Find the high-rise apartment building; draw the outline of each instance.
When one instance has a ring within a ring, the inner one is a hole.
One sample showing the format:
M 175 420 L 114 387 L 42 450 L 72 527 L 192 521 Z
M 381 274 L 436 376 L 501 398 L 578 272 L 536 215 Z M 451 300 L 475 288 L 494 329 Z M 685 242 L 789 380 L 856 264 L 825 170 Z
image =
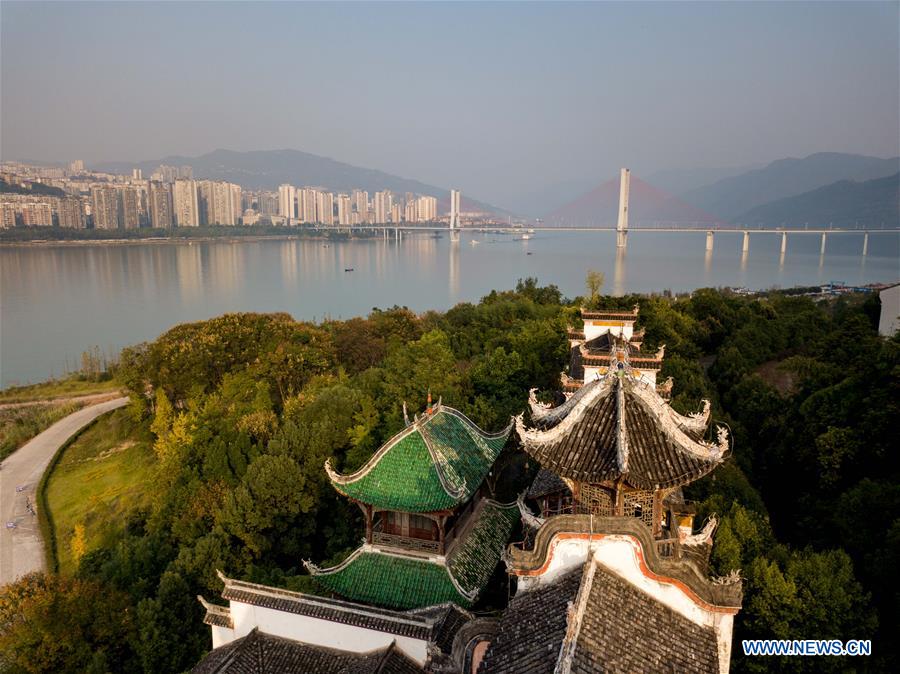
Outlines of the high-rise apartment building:
M 386 191 L 380 191 L 375 193 L 374 198 L 374 222 L 377 224 L 382 224 L 388 222 L 388 214 L 390 211 L 390 192 Z
M 296 188 L 288 184 L 283 184 L 279 186 L 279 215 L 286 218 L 292 219 L 297 217 L 296 204 Z
M 69 171 L 72 173 L 80 173 L 84 171 L 84 164 L 83 160 L 73 160 L 69 165 Z
M 301 191 L 301 209 L 300 218 L 302 223 L 313 224 L 317 222 L 317 191 L 311 188 L 303 188 Z
M 150 223 L 153 228 L 170 228 L 173 224 L 173 213 L 172 194 L 169 185 L 161 182 L 151 182 L 149 189 L 149 203 Z
M 78 229 L 85 229 L 85 215 L 81 200 L 77 198 L 64 198 L 58 200 L 57 211 L 57 218 L 59 227 Z
M 205 180 L 198 182 L 198 202 L 200 210 L 200 223 L 206 225 L 225 225 L 232 226 L 237 224 L 241 214 L 240 193 L 240 186 L 221 181 L 211 181 Z
M 257 196 L 257 210 L 260 215 L 278 215 L 279 209 L 279 200 L 277 194 L 270 192 L 260 192 Z
M 420 196 L 417 201 L 417 222 L 432 222 L 436 220 L 437 212 L 437 198 L 430 196 Z
M 10 202 L 0 203 L 0 227 L 5 229 L 16 227 L 16 216 L 17 210 L 15 204 Z
M 92 204 L 92 211 L 94 226 L 95 229 L 117 229 L 120 225 L 119 221 L 118 194 L 116 188 L 105 186 L 99 186 L 91 188 Z
M 44 202 L 32 202 L 22 204 L 21 208 L 22 226 L 52 226 L 53 222 L 52 217 L 52 209 L 50 203 Z
M 215 223 L 214 205 L 213 182 L 208 180 L 197 181 L 197 192 L 199 216 L 199 224 L 203 226 Z
M 401 222 L 402 215 L 401 214 L 401 207 L 399 203 L 394 203 L 391 208 L 390 219 L 391 223 L 397 223 Z
M 131 187 L 123 187 L 118 190 L 118 204 L 117 202 L 119 227 L 127 229 L 134 229 L 140 227 L 141 199 L 141 195 L 139 190 Z
M 316 202 L 317 220 L 320 224 L 327 225 L 334 225 L 334 220 L 333 212 L 334 208 L 334 198 L 332 193 L 328 192 L 318 192 Z
M 142 170 L 138 168 L 134 168 L 132 171 L 132 179 L 135 180 L 142 180 Z
M 353 206 L 358 216 L 358 222 L 367 222 L 369 213 L 368 192 L 361 190 L 354 190 L 352 194 Z
M 352 225 L 352 209 L 350 196 L 345 194 L 340 194 L 337 198 L 338 224 L 341 225 Z
M 405 203 L 404 214 L 404 220 L 407 222 L 417 222 L 417 205 L 415 199 L 407 199 Z
M 243 210 L 242 205 L 242 190 L 240 185 L 228 183 L 228 188 L 230 192 L 232 205 L 232 211 L 233 215 L 231 224 L 236 225 L 241 224 Z
M 161 182 L 174 183 L 178 176 L 178 171 L 176 167 L 167 165 L 160 165 L 155 173 L 159 175 Z
M 197 186 L 195 181 L 188 179 L 176 179 L 174 183 L 173 192 L 173 198 L 174 212 L 176 225 L 180 227 L 191 226 L 199 226 L 200 222 L 199 208 Z

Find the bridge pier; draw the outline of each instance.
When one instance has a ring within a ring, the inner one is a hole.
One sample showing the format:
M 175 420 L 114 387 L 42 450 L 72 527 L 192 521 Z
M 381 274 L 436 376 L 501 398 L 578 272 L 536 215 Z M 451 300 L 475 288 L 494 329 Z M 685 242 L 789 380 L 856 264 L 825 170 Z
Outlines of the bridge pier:
M 822 235 L 821 240 L 820 255 L 824 255 L 825 254 L 826 244 L 826 236 L 827 236 L 825 232 L 823 232 Z
M 749 252 L 749 243 L 750 239 L 749 235 L 749 231 L 744 231 L 743 234 L 742 248 L 742 252 L 745 253 Z
M 869 233 L 865 231 L 863 243 L 862 255 L 865 256 L 867 255 Z
M 625 248 L 627 245 L 627 230 L 617 230 L 617 248 Z
M 706 234 L 706 244 L 705 251 L 712 251 L 714 246 L 714 233 L 712 230 L 708 230 Z
M 787 233 L 783 231 L 782 235 L 781 246 L 780 252 L 782 256 L 784 255 L 786 251 L 787 239 Z

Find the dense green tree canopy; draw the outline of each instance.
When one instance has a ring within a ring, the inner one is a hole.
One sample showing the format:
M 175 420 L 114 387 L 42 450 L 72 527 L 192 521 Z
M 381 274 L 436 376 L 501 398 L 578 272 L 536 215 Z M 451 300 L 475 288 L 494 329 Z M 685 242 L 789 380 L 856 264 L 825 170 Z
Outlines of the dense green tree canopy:
M 235 314 L 175 327 L 154 342 L 124 350 L 117 375 L 133 396 L 133 413 L 155 436 L 155 465 L 150 506 L 132 514 L 116 537 L 84 555 L 76 578 L 32 577 L 0 593 L 0 668 L 28 671 L 23 653 L 56 671 L 182 671 L 193 666 L 210 643 L 194 595 L 219 596 L 216 568 L 232 576 L 314 592 L 300 560 L 338 560 L 357 545 L 362 531 L 359 509 L 334 491 L 322 470 L 327 458 L 344 471 L 356 469 L 403 424 L 403 402 L 411 415 L 424 409 L 428 394 L 458 408 L 487 430 L 498 430 L 525 407 L 529 387 L 554 392 L 569 355 L 565 331 L 584 299 L 565 300 L 557 288 L 526 279 L 513 291 L 493 292 L 481 301 L 419 316 L 398 306 L 348 321 L 302 324 L 283 314 Z M 862 665 L 838 658 L 783 661 L 745 658 L 734 648 L 733 671 L 844 670 L 858 666 L 877 671 L 896 671 L 899 593 L 895 573 L 900 561 L 900 483 L 895 452 L 900 395 L 900 342 L 879 337 L 873 325 L 873 302 L 852 298 L 823 303 L 777 293 L 754 299 L 705 288 L 688 297 L 595 297 L 595 307 L 630 308 L 639 301 L 647 351 L 667 345 L 662 377 L 674 377 L 673 407 L 684 413 L 697 410 L 703 397 L 712 399 L 714 421 L 729 425 L 734 439 L 733 459 L 685 491 L 703 517 L 716 513 L 720 522 L 711 561 L 716 574 L 740 569 L 745 581 L 745 603 L 736 621 L 736 638 L 873 638 L 876 656 Z M 507 496 L 524 486 L 533 475 L 512 439 L 488 485 Z M 487 601 L 505 601 L 506 591 L 489 593 Z

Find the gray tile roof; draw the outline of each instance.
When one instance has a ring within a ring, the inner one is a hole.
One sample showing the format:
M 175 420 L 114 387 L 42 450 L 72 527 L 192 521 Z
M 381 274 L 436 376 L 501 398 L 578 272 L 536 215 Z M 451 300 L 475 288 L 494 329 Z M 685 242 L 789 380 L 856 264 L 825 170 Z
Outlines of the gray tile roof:
M 479 674 L 539 674 L 553 672 L 559 656 L 561 644 L 566 632 L 569 604 L 575 600 L 581 580 L 582 568 L 577 567 L 550 585 L 535 588 L 529 591 L 517 593 L 501 617 L 498 634 L 491 642 L 479 669 Z
M 602 565 L 591 562 L 593 569 L 580 565 L 551 584 L 517 594 L 501 617 L 499 634 L 491 642 L 478 674 L 548 674 L 556 670 L 565 646 L 570 658 L 570 671 L 576 674 L 590 674 L 601 672 L 657 674 L 663 672 L 718 673 L 718 653 L 716 636 L 712 628 L 699 626 L 638 589 Z M 583 601 L 583 612 L 577 610 Z
M 578 630 L 571 670 L 575 674 L 591 674 L 597 672 L 621 672 L 646 673 L 680 672 L 719 674 L 717 636 L 712 628 L 700 626 L 655 600 L 603 566 L 598 564 L 595 569 L 587 600 L 587 607 Z
M 267 634 L 254 629 L 246 636 L 213 650 L 192 670 L 193 674 L 414 674 L 424 672 L 420 666 L 396 648 L 393 644 L 383 649 L 361 654 L 316 646 Z
M 222 576 L 226 586 L 221 594 L 224 599 L 272 609 L 375 630 L 391 634 L 426 640 L 430 639 L 438 621 L 438 617 L 383 609 L 372 606 L 289 591 L 226 578 Z

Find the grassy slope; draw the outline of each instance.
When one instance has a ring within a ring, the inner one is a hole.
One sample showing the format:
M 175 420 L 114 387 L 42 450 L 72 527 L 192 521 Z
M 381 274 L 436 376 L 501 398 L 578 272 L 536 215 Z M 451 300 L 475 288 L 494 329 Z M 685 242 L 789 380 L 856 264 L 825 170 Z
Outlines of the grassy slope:
M 36 405 L 25 407 L 5 409 L 0 409 L 0 460 L 4 459 L 34 437 L 56 422 L 81 408 L 83 404 L 66 402 Z
M 126 409 L 121 409 L 101 418 L 64 451 L 47 483 L 47 499 L 55 531 L 60 573 L 71 573 L 76 570 L 77 562 L 73 556 L 72 543 L 76 525 L 84 525 L 85 552 L 102 545 L 109 545 L 122 534 L 127 513 L 149 501 L 147 486 L 153 463 L 152 438 L 147 431 L 135 425 L 130 418 Z
M 0 391 L 0 403 L 15 403 L 85 395 L 115 391 L 120 388 L 119 384 L 111 380 L 99 382 L 85 381 L 73 378 L 54 380 L 31 385 L 10 387 Z

